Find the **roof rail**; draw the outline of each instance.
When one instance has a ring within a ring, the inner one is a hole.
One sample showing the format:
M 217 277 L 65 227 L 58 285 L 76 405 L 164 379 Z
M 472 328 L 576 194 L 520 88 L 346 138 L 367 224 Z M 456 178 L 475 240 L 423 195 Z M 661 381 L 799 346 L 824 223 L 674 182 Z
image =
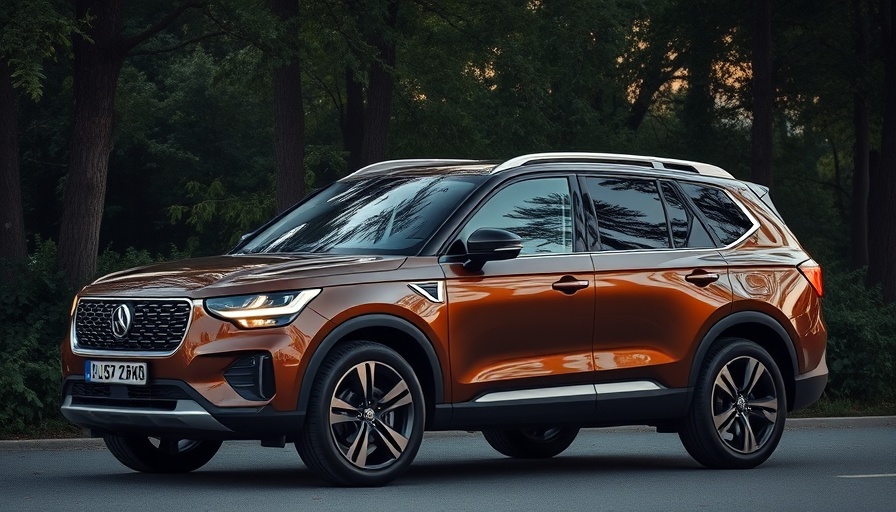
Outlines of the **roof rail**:
M 704 163 L 658 157 L 608 153 L 570 152 L 555 152 L 551 153 L 539 153 L 520 156 L 506 161 L 494 168 L 491 172 L 496 173 L 509 169 L 533 163 L 553 161 L 587 162 L 610 163 L 622 163 L 630 165 L 639 165 L 653 168 L 697 173 L 703 175 L 727 178 L 734 178 L 731 174 L 716 166 Z
M 379 162 L 368 165 L 350 174 L 346 177 L 354 177 L 379 172 L 419 166 L 432 166 L 476 163 L 478 160 L 460 159 L 401 159 L 399 160 L 392 160 Z

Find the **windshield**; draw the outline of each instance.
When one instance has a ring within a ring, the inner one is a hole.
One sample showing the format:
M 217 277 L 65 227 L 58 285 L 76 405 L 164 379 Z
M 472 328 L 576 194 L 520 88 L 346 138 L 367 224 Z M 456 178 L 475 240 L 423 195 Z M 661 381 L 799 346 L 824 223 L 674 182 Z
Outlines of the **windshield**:
M 281 219 L 256 234 L 236 252 L 241 254 L 264 253 L 318 253 L 415 255 L 448 216 L 472 191 L 482 178 L 478 176 L 383 176 L 336 182 L 305 201 Z

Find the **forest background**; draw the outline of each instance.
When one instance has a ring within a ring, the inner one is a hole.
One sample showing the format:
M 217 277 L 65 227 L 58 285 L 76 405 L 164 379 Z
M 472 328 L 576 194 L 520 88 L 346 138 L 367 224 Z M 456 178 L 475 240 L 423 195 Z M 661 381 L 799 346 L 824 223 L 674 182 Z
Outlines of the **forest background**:
M 825 271 L 824 311 L 829 331 L 827 400 L 892 409 L 896 394 L 896 10 L 893 0 L 488 0 L 166 0 L 0 0 L 0 391 L 0 436 L 17 436 L 60 423 L 58 346 L 66 332 L 72 297 L 78 288 L 103 273 L 152 261 L 223 253 L 245 233 L 314 190 L 370 162 L 404 157 L 506 158 L 526 153 L 557 150 L 650 154 L 709 162 L 768 187 L 787 223 Z

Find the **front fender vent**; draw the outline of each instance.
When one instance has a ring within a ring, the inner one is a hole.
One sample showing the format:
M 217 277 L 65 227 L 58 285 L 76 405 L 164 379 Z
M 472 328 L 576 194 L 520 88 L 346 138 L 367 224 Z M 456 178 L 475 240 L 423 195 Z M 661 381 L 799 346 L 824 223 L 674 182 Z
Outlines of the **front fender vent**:
M 409 283 L 408 286 L 417 293 L 432 302 L 440 303 L 444 302 L 444 281 L 434 281 L 432 282 L 427 282 Z

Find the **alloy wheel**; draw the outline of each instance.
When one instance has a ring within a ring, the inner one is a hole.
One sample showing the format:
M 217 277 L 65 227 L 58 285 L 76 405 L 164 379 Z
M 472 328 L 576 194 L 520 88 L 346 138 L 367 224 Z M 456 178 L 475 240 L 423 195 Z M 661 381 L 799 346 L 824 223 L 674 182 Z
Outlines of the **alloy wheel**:
M 391 465 L 399 459 L 406 449 L 414 428 L 414 409 L 413 398 L 407 383 L 395 369 L 384 363 L 376 361 L 365 361 L 351 367 L 341 378 L 336 386 L 329 405 L 329 427 L 332 438 L 343 457 L 353 465 L 361 469 L 380 469 Z
M 183 439 L 161 438 L 152 437 L 148 438 L 151 445 L 161 452 L 169 454 L 183 453 L 192 450 L 201 444 L 201 441 Z
M 712 409 L 713 423 L 719 437 L 728 448 L 742 454 L 751 454 L 761 449 L 772 436 L 778 417 L 778 398 L 774 378 L 763 363 L 751 356 L 741 356 L 730 361 L 722 367 L 715 379 L 712 389 Z

